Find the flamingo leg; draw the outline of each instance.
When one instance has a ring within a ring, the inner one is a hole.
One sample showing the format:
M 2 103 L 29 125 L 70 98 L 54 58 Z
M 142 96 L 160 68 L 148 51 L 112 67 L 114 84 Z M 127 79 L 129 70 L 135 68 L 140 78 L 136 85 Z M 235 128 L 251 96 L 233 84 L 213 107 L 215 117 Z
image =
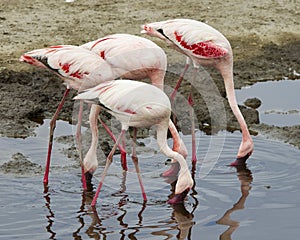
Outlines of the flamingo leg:
M 188 60 L 187 63 L 186 63 L 183 71 L 180 75 L 179 80 L 178 78 L 177 83 L 171 95 L 170 96 L 170 100 L 172 108 L 173 109 L 175 109 L 174 102 L 176 95 L 181 84 L 184 76 L 188 69 L 190 64 L 189 64 Z M 173 111 L 172 116 L 173 122 L 176 124 L 177 123 L 175 111 Z
M 113 156 L 120 142 L 120 141 L 125 133 L 125 131 L 126 130 L 122 129 L 121 133 L 117 139 L 115 144 L 112 149 L 107 158 L 106 164 L 104 169 L 99 183 L 95 194 L 91 204 L 92 207 L 96 205 L 96 202 L 102 187 L 105 177 L 110 166 L 111 165 Z
M 50 167 L 51 155 L 53 143 L 53 138 L 54 132 L 56 125 L 56 121 L 60 113 L 65 102 L 66 98 L 69 93 L 70 89 L 68 87 L 65 91 L 63 96 L 57 108 L 55 113 L 52 118 L 50 122 L 50 129 L 48 147 L 48 151 L 47 155 L 46 164 L 43 182 L 46 187 L 48 185 L 49 173 Z
M 190 61 L 189 58 L 188 58 L 183 71 L 180 75 L 179 80 L 178 78 L 177 83 L 171 95 L 170 94 L 170 99 L 172 105 L 173 103 L 175 98 L 178 90 L 180 86 L 184 76 L 186 73 L 190 65 Z
M 121 162 L 123 170 L 125 171 L 129 170 L 127 168 L 126 155 L 126 151 L 124 147 L 119 144 L 118 143 L 118 147 L 121 153 Z M 98 119 L 99 121 L 107 132 L 115 143 L 116 143 L 116 139 L 112 132 L 109 128 L 102 120 L 99 116 Z
M 122 146 L 120 150 L 121 152 L 121 164 L 124 171 L 127 171 L 128 170 L 127 166 L 126 155 L 126 144 L 125 135 L 123 135 L 122 140 Z
M 81 180 L 82 180 L 83 188 L 86 192 L 87 189 L 87 186 L 86 181 L 84 167 L 83 161 L 82 146 L 82 142 L 81 127 L 82 123 L 83 105 L 83 101 L 81 100 L 80 102 L 78 116 L 76 132 L 76 140 L 77 148 L 79 153 L 80 163 L 82 175 Z
M 190 112 L 191 126 L 192 144 L 192 163 L 194 163 L 197 161 L 196 152 L 196 146 L 195 129 L 194 112 L 193 105 L 194 107 L 194 103 L 193 96 L 194 88 L 193 84 L 194 81 L 195 83 L 196 74 L 198 70 L 199 69 L 195 67 L 194 70 L 193 82 L 192 81 L 190 92 L 188 99 L 188 102 L 190 106 Z
M 141 175 L 140 173 L 140 169 L 138 163 L 138 159 L 136 153 L 136 140 L 137 130 L 138 129 L 134 128 L 133 142 L 132 151 L 132 160 L 134 164 L 136 171 L 139 182 L 139 183 L 141 190 L 144 202 L 148 201 L 147 200 L 147 197 L 144 188 Z

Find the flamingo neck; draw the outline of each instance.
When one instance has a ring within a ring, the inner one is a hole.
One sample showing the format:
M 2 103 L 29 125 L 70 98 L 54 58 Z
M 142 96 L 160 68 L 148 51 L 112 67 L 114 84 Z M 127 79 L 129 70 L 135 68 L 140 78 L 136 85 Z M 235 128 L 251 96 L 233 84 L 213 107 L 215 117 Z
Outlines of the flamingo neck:
M 98 166 L 97 155 L 96 155 L 98 143 L 98 116 L 100 112 L 100 107 L 97 105 L 93 104 L 91 107 L 89 118 L 92 137 L 91 145 L 84 159 L 84 168 L 86 173 L 87 171 L 92 173 L 96 170 Z
M 232 111 L 236 118 L 241 128 L 243 137 L 247 137 L 251 135 L 250 134 L 248 130 L 247 125 L 243 116 L 238 106 L 235 93 L 233 75 L 233 67 L 232 56 L 225 61 L 219 64 L 218 69 L 219 69 L 224 80 L 224 82 L 226 93 L 230 107 L 231 107 Z
M 187 163 L 182 155 L 177 152 L 173 151 L 167 144 L 167 128 L 168 130 L 167 124 L 159 124 L 157 127 L 157 142 L 161 152 L 165 154 L 168 157 L 173 159 L 178 162 L 180 166 L 180 170 L 177 183 L 176 182 L 175 194 L 181 193 L 188 189 L 190 189 L 193 185 L 193 181 L 189 171 Z
M 184 143 L 180 137 L 180 136 L 174 124 L 170 119 L 169 122 L 169 129 L 171 133 L 173 140 L 173 151 L 180 153 L 186 160 L 188 154 L 187 149 Z
M 157 87 L 163 91 L 164 91 L 164 82 L 165 70 L 163 69 L 155 69 L 157 70 L 153 70 L 149 73 L 148 74 L 152 84 Z

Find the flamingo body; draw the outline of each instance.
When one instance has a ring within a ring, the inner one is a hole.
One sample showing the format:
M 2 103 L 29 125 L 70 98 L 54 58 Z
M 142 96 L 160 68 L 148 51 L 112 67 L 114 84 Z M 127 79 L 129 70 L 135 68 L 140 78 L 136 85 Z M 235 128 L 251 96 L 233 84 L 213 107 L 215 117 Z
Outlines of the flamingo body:
M 168 116 L 171 111 L 170 103 L 168 97 L 155 87 L 149 86 L 142 82 L 128 80 L 122 79 L 124 80 L 111 81 L 101 84 L 87 91 L 82 93 L 74 99 L 81 99 L 90 100 L 95 99 L 99 105 L 114 116 L 121 122 L 124 129 L 127 130 L 129 126 L 134 127 L 149 127 L 160 121 L 162 117 Z M 145 86 L 147 86 L 147 94 L 145 94 Z
M 148 77 L 154 85 L 163 90 L 165 72 L 167 63 L 166 56 L 163 50 L 150 40 L 137 36 L 126 34 L 113 34 L 79 46 L 67 45 L 62 45 L 52 46 L 47 48 L 34 50 L 26 53 L 21 56 L 20 61 L 26 62 L 37 67 L 47 68 L 53 71 L 61 77 L 68 88 L 57 110 L 50 123 L 50 136 L 44 181 L 48 183 L 48 171 L 50 163 L 53 135 L 55 125 L 55 121 L 62 107 L 69 88 L 72 88 L 80 92 L 88 88 L 93 87 L 102 82 L 120 77 L 130 77 L 131 79 L 140 80 Z M 97 122 L 100 109 L 95 104 L 91 110 L 89 119 L 92 132 L 92 143 L 83 161 L 84 173 L 91 175 L 96 169 L 97 158 L 96 153 L 98 141 L 98 135 Z M 187 152 L 184 143 L 180 140 L 173 149 L 180 151 L 186 158 Z M 126 152 L 119 147 L 121 151 L 122 159 L 125 163 L 122 167 L 126 170 Z M 76 138 L 79 144 L 80 130 L 77 129 Z M 170 122 L 170 129 L 175 128 Z M 78 123 L 81 118 L 79 112 Z
M 180 164 L 180 169 L 178 179 L 175 190 L 175 194 L 186 194 L 193 185 L 193 181 L 186 162 L 183 156 L 169 148 L 167 144 L 167 132 L 169 124 L 171 112 L 171 104 L 166 94 L 155 86 L 140 82 L 129 80 L 117 80 L 115 81 L 105 82 L 76 96 L 75 99 L 91 101 L 94 103 L 98 103 L 101 107 L 112 114 L 121 122 L 122 128 L 121 134 L 130 127 L 149 127 L 155 125 L 157 128 L 157 142 L 161 151 L 167 156 L 176 160 Z M 101 180 L 95 197 L 97 198 L 103 181 Z M 107 166 L 104 171 L 105 175 L 108 167 Z M 111 153 L 108 158 L 113 157 Z
M 149 78 L 153 85 L 163 89 L 165 72 L 167 67 L 167 58 L 165 52 L 158 46 L 150 40 L 138 36 L 127 34 L 112 34 L 80 46 L 97 54 L 107 62 L 112 68 L 117 77 L 138 80 Z
M 253 142 L 245 121 L 238 107 L 234 91 L 233 72 L 233 56 L 231 47 L 229 41 L 218 31 L 212 27 L 204 23 L 198 21 L 187 19 L 172 19 L 172 20 L 150 23 L 142 26 L 142 32 L 152 36 L 160 38 L 180 52 L 187 56 L 187 62 L 184 73 L 189 65 L 191 59 L 196 70 L 200 65 L 213 67 L 220 71 L 223 78 L 228 99 L 229 104 L 242 130 L 242 139 L 237 156 L 238 159 L 247 159 L 253 151 Z
M 163 90 L 164 84 L 164 78 L 167 66 L 167 58 L 165 52 L 157 45 L 151 41 L 145 38 L 128 34 L 112 34 L 87 43 L 79 46 L 93 52 L 106 61 L 112 69 L 116 78 L 127 78 L 133 80 L 149 79 L 153 85 Z M 92 145 L 84 160 L 84 165 L 89 165 L 88 161 L 91 161 L 96 162 L 97 137 L 95 136 L 92 140 Z M 178 142 L 174 140 L 174 145 L 173 149 L 181 154 L 185 157 L 187 156 L 187 150 L 182 140 L 175 134 L 173 138 L 178 138 Z M 90 116 L 91 128 L 95 128 L 95 116 L 99 113 L 100 109 L 98 107 Z M 169 128 L 172 132 L 175 126 L 170 122 Z M 123 103 L 130 101 L 128 100 L 124 99 Z M 92 169 L 90 169 L 89 173 L 93 173 Z M 127 89 L 125 85 L 123 89 Z M 141 92 L 137 94 L 143 94 Z

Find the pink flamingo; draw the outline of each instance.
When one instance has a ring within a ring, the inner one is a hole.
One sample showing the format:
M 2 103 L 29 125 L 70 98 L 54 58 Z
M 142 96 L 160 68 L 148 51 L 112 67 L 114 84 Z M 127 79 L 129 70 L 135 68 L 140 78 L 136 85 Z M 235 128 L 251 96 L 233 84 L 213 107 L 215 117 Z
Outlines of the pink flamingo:
M 155 125 L 157 128 L 157 141 L 159 148 L 162 153 L 178 162 L 180 166 L 180 169 L 175 189 L 175 196 L 169 200 L 169 203 L 177 203 L 183 199 L 193 185 L 193 181 L 184 157 L 179 153 L 168 147 L 167 142 L 167 132 L 170 121 L 171 109 L 171 105 L 169 99 L 165 93 L 156 87 L 142 82 L 127 80 L 116 80 L 103 83 L 91 89 L 79 94 L 75 99 L 90 101 L 97 104 L 117 118 L 121 122 L 122 128 L 121 132 L 115 144 L 107 158 L 106 164 L 104 169 L 96 192 L 91 205 L 95 206 L 99 194 L 117 146 L 120 141 L 129 127 L 149 127 Z M 144 200 L 146 200 L 146 196 L 138 167 L 136 170 L 139 180 Z M 137 160 L 136 156 L 133 157 L 138 161 Z
M 145 78 L 149 78 L 154 85 L 162 89 L 166 67 L 166 56 L 163 50 L 151 41 L 144 38 L 126 34 L 114 34 L 85 44 L 79 47 L 70 45 L 53 46 L 49 48 L 34 50 L 21 56 L 20 60 L 39 67 L 48 68 L 52 70 L 60 76 L 67 85 L 65 93 L 50 123 L 50 133 L 48 151 L 44 179 L 44 183 L 48 185 L 48 179 L 53 139 L 53 134 L 55 127 L 55 122 L 67 96 L 71 87 L 79 91 L 92 87 L 101 82 L 114 79 L 117 77 L 129 77 L 133 79 L 138 80 Z M 96 105 L 92 105 L 89 118 L 92 131 L 92 144 L 83 161 L 82 170 L 83 186 L 86 190 L 85 177 L 91 178 L 92 174 L 98 166 L 96 152 L 98 140 L 98 134 L 97 121 L 100 109 Z M 126 170 L 126 153 L 124 147 L 119 145 L 121 152 L 122 168 Z M 77 141 L 80 147 L 80 127 L 82 110 L 79 110 L 78 125 L 76 136 Z M 174 150 L 179 151 L 186 157 L 187 153 L 186 149 L 182 141 L 180 145 L 174 145 Z M 170 130 L 175 127 L 170 122 Z M 103 127 L 110 131 L 106 126 Z
M 48 183 L 52 146 L 53 144 L 53 136 L 57 118 L 63 106 L 67 96 L 71 88 L 80 91 L 95 86 L 100 83 L 106 81 L 111 80 L 115 78 L 111 68 L 105 61 L 96 54 L 86 49 L 80 47 L 69 45 L 59 45 L 57 46 L 52 46 L 47 48 L 34 50 L 26 53 L 20 57 L 20 61 L 28 63 L 38 67 L 47 68 L 55 72 L 58 76 L 62 78 L 67 87 L 62 99 L 57 109 L 50 122 L 50 130 L 45 172 L 43 181 L 46 187 Z M 84 189 L 86 189 L 86 182 L 84 172 L 85 172 L 83 164 L 81 164 L 82 168 L 82 180 Z M 80 129 L 78 126 L 76 136 L 78 144 L 79 143 L 80 133 Z M 79 112 L 78 121 L 82 121 L 81 120 L 82 108 Z M 80 60 L 84 58 L 84 61 Z M 80 127 L 80 122 L 78 124 Z
M 175 97 L 176 92 L 191 62 L 193 63 L 195 74 L 200 65 L 213 67 L 220 71 L 223 78 L 228 99 L 230 106 L 240 126 L 242 133 L 242 140 L 238 152 L 236 161 L 230 164 L 232 165 L 236 165 L 247 160 L 253 151 L 254 145 L 245 121 L 238 107 L 234 91 L 233 72 L 233 56 L 231 47 L 229 42 L 219 31 L 204 23 L 198 21 L 187 19 L 174 19 L 165 21 L 149 23 L 142 26 L 143 28 L 142 32 L 152 36 L 160 38 L 180 52 L 187 56 L 187 62 L 173 93 L 171 99 Z M 195 163 L 196 159 L 196 151 L 194 130 L 192 128 L 192 143 L 193 141 L 192 159 Z M 191 106 L 193 105 L 192 94 L 192 90 L 189 99 Z
M 116 77 L 125 78 L 135 80 L 150 79 L 151 83 L 163 91 L 164 85 L 164 78 L 167 66 L 167 58 L 165 52 L 158 46 L 150 40 L 138 36 L 127 34 L 112 34 L 82 45 L 80 46 L 95 53 L 109 63 Z M 93 170 L 97 168 L 98 164 L 96 152 L 98 141 L 97 117 L 99 114 L 101 108 L 97 105 L 93 105 L 90 115 L 90 121 L 92 132 L 92 144 L 84 160 L 84 164 L 87 166 L 86 169 L 92 169 L 86 172 L 86 177 L 92 178 Z M 173 150 L 180 152 L 185 157 L 187 157 L 187 151 L 185 146 L 181 139 L 177 142 L 174 141 Z M 170 121 L 169 128 L 172 134 L 176 131 L 174 124 Z M 124 170 L 127 170 L 126 162 L 122 164 Z M 171 174 L 168 171 L 165 175 Z M 110 135 L 114 138 L 111 132 Z M 124 151 L 124 144 L 123 147 L 123 152 Z

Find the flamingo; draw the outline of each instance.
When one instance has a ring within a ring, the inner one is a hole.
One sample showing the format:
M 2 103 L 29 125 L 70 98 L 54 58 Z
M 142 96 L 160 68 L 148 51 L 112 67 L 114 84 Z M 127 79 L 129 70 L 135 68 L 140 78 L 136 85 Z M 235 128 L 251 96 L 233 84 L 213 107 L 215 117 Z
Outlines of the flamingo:
M 56 120 L 67 96 L 71 87 L 80 92 L 89 87 L 93 87 L 99 83 L 119 77 L 128 77 L 137 80 L 145 78 L 149 78 L 154 85 L 163 90 L 163 84 L 166 67 L 166 56 L 163 50 L 150 40 L 137 36 L 126 34 L 113 34 L 87 43 L 80 46 L 66 45 L 51 46 L 47 48 L 34 50 L 26 53 L 21 56 L 20 60 L 39 67 L 51 69 L 62 78 L 67 87 L 63 97 L 50 123 L 50 132 L 44 179 L 44 184 L 47 185 L 49 172 L 54 129 Z M 98 166 L 96 154 L 98 139 L 97 117 L 99 114 L 100 108 L 96 105 L 92 105 L 89 118 L 92 132 L 92 143 L 82 163 L 82 172 L 83 188 L 86 189 L 86 183 L 85 179 L 90 179 L 93 173 Z M 174 145 L 173 149 L 179 152 L 186 157 L 188 153 L 182 140 L 180 144 Z M 81 103 L 78 118 L 78 125 L 76 137 L 79 146 L 81 146 L 80 141 L 80 129 L 82 109 Z M 121 154 L 121 160 L 124 171 L 126 169 L 126 153 L 124 147 L 120 146 Z M 113 139 L 115 138 L 105 124 L 104 126 L 107 130 Z M 175 126 L 170 123 L 170 132 Z
M 63 96 L 50 122 L 50 130 L 45 172 L 43 181 L 45 186 L 47 186 L 48 182 L 50 166 L 51 154 L 53 142 L 53 136 L 57 118 L 63 106 L 70 89 L 74 89 L 78 91 L 93 87 L 102 82 L 115 79 L 111 66 L 96 54 L 86 49 L 77 46 L 67 45 L 57 45 L 31 51 L 24 54 L 20 57 L 20 61 L 25 62 L 38 67 L 47 68 L 51 70 L 61 77 L 64 83 L 67 87 Z M 83 164 L 81 164 L 82 170 L 82 176 L 83 188 L 86 189 L 86 182 L 84 173 L 85 171 Z M 78 143 L 80 135 L 80 130 L 78 127 L 76 135 Z M 78 121 L 81 121 L 82 108 L 79 112 Z M 80 60 L 84 58 L 84 62 Z
M 234 88 L 233 75 L 233 55 L 230 43 L 220 32 L 205 23 L 194 20 L 186 19 L 174 19 L 165 21 L 149 23 L 142 26 L 143 30 L 141 32 L 161 39 L 181 53 L 187 56 L 187 59 L 185 67 L 171 96 L 171 100 L 175 97 L 176 92 L 179 87 L 184 75 L 192 62 L 194 69 L 194 74 L 198 70 L 199 66 L 208 66 L 216 68 L 221 74 L 224 80 L 225 87 L 228 100 L 230 106 L 240 126 L 242 134 L 242 140 L 237 155 L 236 161 L 232 162 L 231 165 L 236 165 L 246 161 L 253 151 L 254 147 L 247 125 L 241 112 L 237 104 Z M 192 160 L 196 163 L 196 150 L 194 128 L 192 131 Z M 190 92 L 189 99 L 190 105 L 193 106 L 192 91 Z M 193 121 L 192 122 L 192 128 L 193 128 Z
M 152 84 L 163 91 L 164 89 L 164 78 L 167 66 L 167 58 L 165 52 L 157 45 L 153 42 L 145 38 L 129 34 L 112 34 L 84 44 L 79 47 L 85 48 L 95 53 L 105 60 L 111 67 L 116 77 L 125 78 L 135 80 L 150 79 Z M 92 169 L 86 173 L 90 179 L 93 173 L 93 169 L 97 168 L 98 163 L 96 153 L 98 141 L 97 117 L 101 108 L 97 105 L 93 105 L 89 118 L 92 130 L 92 144 L 84 160 L 85 166 L 90 165 L 85 169 Z M 186 159 L 187 155 L 187 151 L 183 141 L 179 138 L 181 140 L 174 141 L 173 150 L 180 152 Z M 169 128 L 172 135 L 176 137 L 176 131 L 174 124 L 170 121 Z M 177 173 L 171 170 L 163 174 L 165 176 Z M 126 170 L 126 166 L 123 165 L 123 169 Z
M 73 99 L 78 99 L 92 102 L 99 105 L 103 109 L 104 109 L 117 118 L 121 123 L 122 128 L 114 146 L 108 156 L 106 162 L 100 181 L 91 205 L 95 206 L 98 197 L 102 187 L 107 172 L 112 161 L 113 155 L 118 144 L 130 126 L 134 128 L 156 126 L 157 134 L 157 141 L 160 151 L 169 157 L 175 160 L 180 165 L 180 169 L 175 189 L 175 196 L 168 202 L 172 204 L 182 201 L 183 198 L 192 187 L 194 183 L 184 157 L 179 153 L 171 149 L 167 143 L 167 131 L 170 123 L 171 107 L 170 101 L 166 94 L 155 86 L 142 82 L 123 79 L 124 80 L 119 80 L 104 82 L 93 88 L 79 94 Z M 139 169 L 135 169 L 140 179 Z M 142 192 L 144 192 L 144 190 L 140 181 Z

